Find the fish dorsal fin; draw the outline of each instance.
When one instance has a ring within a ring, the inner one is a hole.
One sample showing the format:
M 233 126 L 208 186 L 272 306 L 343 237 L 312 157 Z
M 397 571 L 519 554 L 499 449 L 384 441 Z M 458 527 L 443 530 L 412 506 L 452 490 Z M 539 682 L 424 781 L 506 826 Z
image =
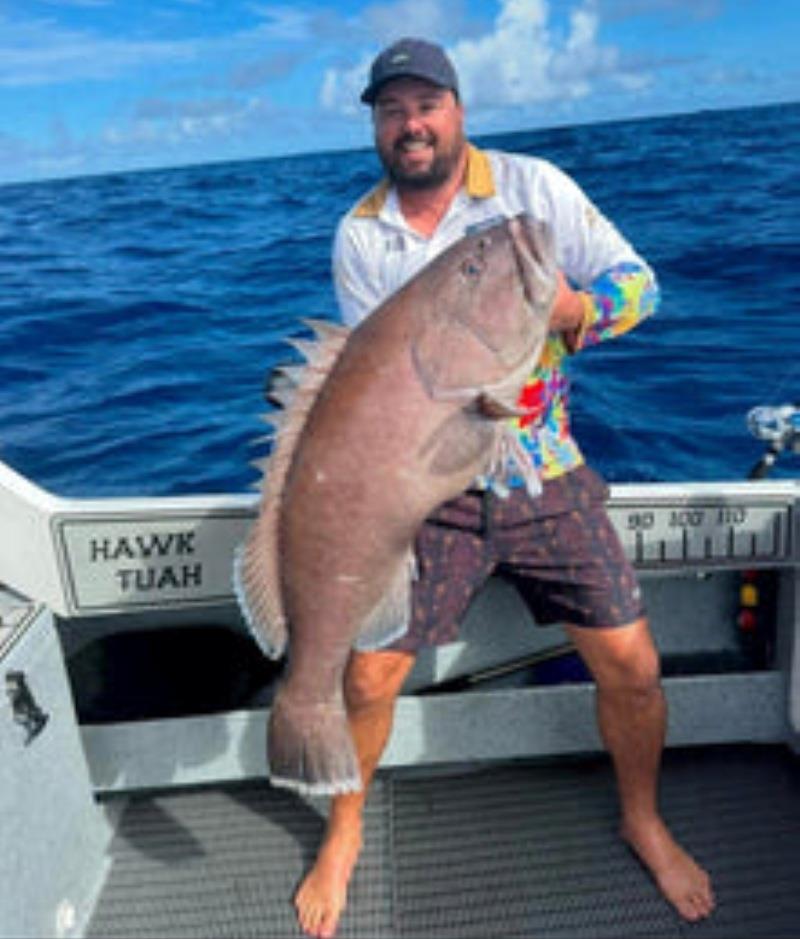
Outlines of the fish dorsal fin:
M 292 344 L 302 349 L 306 359 L 306 365 L 292 367 L 280 383 L 278 395 L 272 396 L 273 403 L 278 399 L 283 408 L 266 414 L 264 419 L 275 427 L 274 446 L 268 458 L 258 465 L 264 467 L 261 485 L 262 497 L 258 516 L 236 554 L 234 565 L 234 589 L 244 616 L 262 650 L 275 659 L 283 653 L 288 638 L 286 620 L 281 597 L 278 567 L 278 517 L 286 478 L 293 454 L 309 413 L 320 390 L 343 347 L 350 332 L 347 328 L 312 320 L 309 325 L 317 337 L 316 341 L 301 340 Z
M 278 410 L 266 414 L 262 419 L 276 428 L 275 440 L 276 444 L 267 462 L 262 483 L 262 491 L 269 489 L 270 499 L 280 498 L 287 469 L 308 415 L 334 363 L 337 359 L 350 333 L 348 328 L 331 323 L 309 320 L 307 324 L 318 338 L 314 340 L 287 340 L 305 356 L 305 362 L 297 365 L 278 367 L 279 376 L 271 399 L 280 405 Z
M 324 343 L 329 340 L 343 343 L 351 331 L 349 327 L 334 322 L 312 318 L 304 318 L 302 321 L 315 335 L 320 342 Z

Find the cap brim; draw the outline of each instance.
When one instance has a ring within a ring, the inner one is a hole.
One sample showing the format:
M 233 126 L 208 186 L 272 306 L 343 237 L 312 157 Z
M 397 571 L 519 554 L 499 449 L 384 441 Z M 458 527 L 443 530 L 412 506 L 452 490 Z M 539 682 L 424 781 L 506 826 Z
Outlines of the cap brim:
M 453 91 L 454 94 L 458 94 L 457 89 L 448 84 L 443 84 L 436 81 L 427 76 L 408 71 L 409 72 L 399 72 L 383 78 L 379 81 L 368 86 L 362 93 L 360 97 L 361 102 L 372 105 L 383 87 L 390 82 L 402 78 L 413 78 L 427 83 L 437 88 Z

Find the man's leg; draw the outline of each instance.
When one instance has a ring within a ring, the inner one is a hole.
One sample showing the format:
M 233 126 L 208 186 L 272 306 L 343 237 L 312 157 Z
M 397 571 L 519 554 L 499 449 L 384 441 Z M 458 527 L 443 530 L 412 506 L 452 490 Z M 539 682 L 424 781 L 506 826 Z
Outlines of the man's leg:
M 360 763 L 362 783 L 362 791 L 332 798 L 326 831 L 314 865 L 301 883 L 294 900 L 300 925 L 308 935 L 325 939 L 333 936 L 347 899 L 347 888 L 361 848 L 363 810 L 369 786 L 391 732 L 396 699 L 415 660 L 414 654 L 397 651 L 381 651 L 365 653 L 352 653 L 345 678 L 345 690 L 350 726 Z
M 714 899 L 709 877 L 672 837 L 658 810 L 658 775 L 666 731 L 666 704 L 660 682 L 658 655 L 645 619 L 640 619 L 627 626 L 608 628 L 567 628 L 569 635 L 595 678 L 597 693 L 597 715 L 600 732 L 615 767 L 621 807 L 621 834 L 651 873 L 663 894 L 686 920 L 695 921 L 708 916 L 714 908 Z

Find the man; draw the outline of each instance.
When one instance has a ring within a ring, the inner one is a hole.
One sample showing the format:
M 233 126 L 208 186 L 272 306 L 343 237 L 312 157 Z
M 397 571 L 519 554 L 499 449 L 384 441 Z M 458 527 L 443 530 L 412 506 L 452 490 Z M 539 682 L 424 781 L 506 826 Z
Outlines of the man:
M 471 491 L 440 508 L 423 527 L 416 546 L 420 573 L 414 588 L 412 621 L 407 634 L 390 649 L 353 653 L 345 681 L 348 714 L 360 761 L 364 791 L 333 797 L 325 836 L 315 863 L 294 897 L 300 925 L 310 936 L 332 937 L 346 901 L 347 887 L 361 847 L 362 812 L 367 790 L 390 734 L 395 701 L 421 647 L 452 640 L 471 597 L 493 569 L 511 573 L 539 623 L 561 622 L 596 680 L 598 724 L 615 766 L 621 806 L 621 834 L 649 870 L 667 900 L 690 922 L 708 916 L 715 905 L 708 876 L 671 836 L 657 809 L 657 776 L 665 736 L 666 708 L 659 681 L 659 664 L 632 571 L 604 509 L 605 485 L 586 465 L 569 431 L 562 360 L 582 347 L 625 332 L 656 308 L 657 288 L 648 266 L 569 178 L 546 161 L 477 149 L 466 141 L 456 73 L 442 49 L 419 39 L 402 39 L 375 59 L 362 100 L 372 107 L 375 143 L 388 177 L 354 207 L 340 223 L 334 244 L 334 274 L 343 320 L 353 326 L 472 225 L 525 211 L 553 226 L 560 275 L 547 344 L 541 360 L 520 398 L 519 438 L 532 454 L 543 480 L 543 493 L 534 499 L 521 484 L 503 498 Z

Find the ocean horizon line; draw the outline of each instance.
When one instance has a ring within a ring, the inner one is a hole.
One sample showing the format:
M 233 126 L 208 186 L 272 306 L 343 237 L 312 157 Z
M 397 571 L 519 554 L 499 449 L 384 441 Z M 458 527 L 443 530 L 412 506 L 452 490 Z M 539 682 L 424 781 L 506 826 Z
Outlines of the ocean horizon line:
M 363 155 L 374 153 L 371 141 L 361 146 L 324 147 L 319 149 L 291 151 L 282 153 L 202 160 L 169 164 L 123 167 L 90 172 L 58 175 L 16 180 L 0 180 L 0 190 L 20 187 L 39 186 L 123 176 L 187 171 L 276 162 L 308 158 L 337 157 L 348 154 Z M 525 128 L 514 128 L 494 130 L 468 131 L 468 137 L 476 142 L 534 134 L 546 134 L 563 130 L 643 123 L 694 117 L 703 115 L 798 107 L 800 103 L 799 99 L 714 107 L 705 106 L 690 110 L 668 111 L 637 116 L 602 118 L 574 123 L 562 122 Z

